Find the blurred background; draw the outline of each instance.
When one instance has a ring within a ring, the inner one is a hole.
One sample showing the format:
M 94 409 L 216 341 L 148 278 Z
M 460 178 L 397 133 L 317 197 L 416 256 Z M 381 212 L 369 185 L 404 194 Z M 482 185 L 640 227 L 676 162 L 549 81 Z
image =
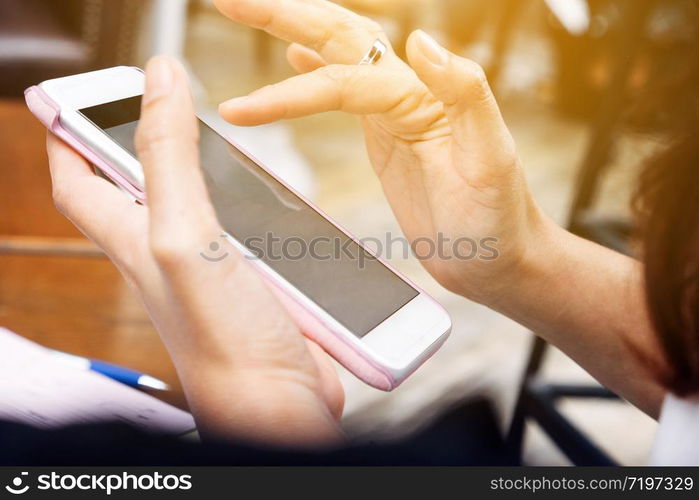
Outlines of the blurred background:
M 285 44 L 264 34 L 233 23 L 218 13 L 209 0 L 0 0 L 0 324 L 46 346 L 139 368 L 178 387 L 176 374 L 142 306 L 109 262 L 53 209 L 42 127 L 29 113 L 22 99 L 22 89 L 46 79 L 119 64 L 142 65 L 153 53 L 178 56 L 189 67 L 200 112 L 215 117 L 218 103 L 294 74 L 285 59 Z M 548 213 L 575 232 L 622 251 L 632 253 L 630 198 L 641 162 L 660 145 L 667 127 L 665 114 L 643 105 L 665 75 L 672 75 L 683 67 L 695 28 L 686 14 L 697 6 L 692 0 L 345 0 L 338 2 L 382 23 L 400 54 L 409 32 L 420 27 L 457 53 L 482 63 L 518 145 L 534 195 Z M 614 460 L 628 465 L 646 462 L 656 423 L 596 385 L 590 377 L 558 351 L 533 341 L 532 334 L 510 320 L 441 289 L 414 260 L 395 255 L 392 263 L 438 299 L 452 313 L 454 334 L 441 351 L 398 390 L 388 395 L 369 388 L 342 371 L 347 394 L 345 429 L 357 439 L 390 439 L 428 424 L 440 411 L 481 395 L 495 402 L 501 426 L 529 464 L 563 464 Z M 225 125 L 227 132 L 357 235 L 383 237 L 387 232 L 400 233 L 367 159 L 356 118 L 338 113 L 331 113 L 247 130 Z M 168 402 L 187 407 L 179 388 L 163 396 Z

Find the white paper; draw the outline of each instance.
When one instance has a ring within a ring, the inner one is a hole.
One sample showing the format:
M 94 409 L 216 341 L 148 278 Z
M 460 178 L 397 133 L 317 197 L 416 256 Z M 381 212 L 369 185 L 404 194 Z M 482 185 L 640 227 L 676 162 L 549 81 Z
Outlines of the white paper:
M 47 349 L 19 336 L 0 326 L 0 420 L 18 422 L 42 428 L 54 428 L 76 424 L 115 421 L 122 421 L 151 432 L 181 434 L 192 431 L 195 427 L 194 420 L 190 414 L 158 400 L 153 397 L 96 373 L 67 365 L 54 358 Z

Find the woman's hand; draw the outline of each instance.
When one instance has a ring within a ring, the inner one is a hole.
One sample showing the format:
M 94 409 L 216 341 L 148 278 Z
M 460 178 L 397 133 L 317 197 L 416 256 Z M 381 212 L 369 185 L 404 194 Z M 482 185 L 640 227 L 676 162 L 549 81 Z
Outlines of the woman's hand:
M 145 170 L 148 207 L 131 203 L 118 189 L 93 173 L 87 162 L 49 133 L 48 150 L 56 205 L 77 227 L 103 249 L 140 294 L 175 363 L 200 432 L 279 445 L 328 445 L 342 439 L 338 423 L 343 404 L 343 391 L 328 357 L 319 347 L 306 340 L 256 272 L 235 249 L 219 237 L 222 232 L 210 202 L 199 167 L 198 128 L 184 71 L 175 61 L 157 57 L 148 64 L 145 95 L 136 140 L 139 158 Z M 229 256 L 218 262 L 210 262 L 201 256 L 215 240 Z
M 631 346 L 647 351 L 654 338 L 645 310 L 640 266 L 629 258 L 571 235 L 544 216 L 530 195 L 513 142 L 482 71 L 475 63 L 449 53 L 421 31 L 413 33 L 407 43 L 408 66 L 390 51 L 374 66 L 357 65 L 377 38 L 389 44 L 379 25 L 325 0 L 216 0 L 217 7 L 231 19 L 263 30 L 291 43 L 287 57 L 301 75 L 222 104 L 219 111 L 228 120 L 239 125 L 251 125 L 338 109 L 361 116 L 369 156 L 395 214 L 410 241 L 469 239 L 464 248 L 457 248 L 462 257 L 471 254 L 470 241 L 496 237 L 498 256 L 495 260 L 449 258 L 452 246 L 441 247 L 443 253 L 421 261 L 445 287 L 498 310 L 543 336 L 581 364 L 607 386 L 651 414 L 656 414 L 663 394 Z
M 551 225 L 531 198 L 514 145 L 481 68 L 473 62 L 451 54 L 422 32 L 414 32 L 407 42 L 408 66 L 389 50 L 375 66 L 356 65 L 377 38 L 389 44 L 379 25 L 325 0 L 216 0 L 217 7 L 230 18 L 294 43 L 287 50 L 290 63 L 303 74 L 259 90 L 246 97 L 232 99 L 220 105 L 222 117 L 237 125 L 253 125 L 338 109 L 361 116 L 369 156 L 395 214 L 407 237 L 414 242 L 428 240 L 440 245 L 441 251 L 427 255 L 429 245 L 415 247 L 424 265 L 444 286 L 467 297 L 486 303 L 516 275 L 526 257 Z M 490 237 L 489 246 L 497 247 L 498 258 L 486 260 L 472 257 L 474 241 L 479 243 Z

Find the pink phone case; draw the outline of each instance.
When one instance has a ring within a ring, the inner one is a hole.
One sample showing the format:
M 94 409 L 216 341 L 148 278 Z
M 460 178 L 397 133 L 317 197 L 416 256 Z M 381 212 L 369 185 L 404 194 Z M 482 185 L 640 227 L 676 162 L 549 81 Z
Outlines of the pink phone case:
M 345 341 L 341 333 L 335 332 L 294 297 L 285 291 L 282 285 L 269 277 L 266 273 L 260 272 L 305 335 L 315 342 L 352 373 L 366 383 L 380 390 L 390 391 L 398 387 L 409 374 L 399 380 L 389 372 Z M 60 122 L 60 107 L 39 86 L 32 86 L 25 91 L 25 99 L 30 110 L 49 130 L 68 144 L 97 167 L 112 180 L 139 201 L 145 203 L 146 199 L 145 193 L 127 180 L 62 126 Z M 325 213 L 272 172 L 265 169 L 272 176 L 346 234 L 359 243 L 355 237 L 343 229 Z M 381 262 L 431 300 L 439 307 L 442 307 L 408 279 L 379 258 Z M 224 137 L 229 142 L 263 168 L 262 164 L 232 140 Z M 254 266 L 259 266 L 258 260 L 250 260 Z M 438 346 L 434 346 L 433 354 Z M 420 366 L 416 365 L 412 371 Z

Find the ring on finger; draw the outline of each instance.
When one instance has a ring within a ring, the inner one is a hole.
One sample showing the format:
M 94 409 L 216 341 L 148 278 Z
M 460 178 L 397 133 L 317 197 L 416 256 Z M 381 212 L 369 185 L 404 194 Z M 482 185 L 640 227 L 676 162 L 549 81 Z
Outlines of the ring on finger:
M 377 39 L 372 45 L 365 55 L 358 64 L 361 65 L 372 65 L 378 63 L 385 53 L 387 49 L 387 47 L 381 40 Z

